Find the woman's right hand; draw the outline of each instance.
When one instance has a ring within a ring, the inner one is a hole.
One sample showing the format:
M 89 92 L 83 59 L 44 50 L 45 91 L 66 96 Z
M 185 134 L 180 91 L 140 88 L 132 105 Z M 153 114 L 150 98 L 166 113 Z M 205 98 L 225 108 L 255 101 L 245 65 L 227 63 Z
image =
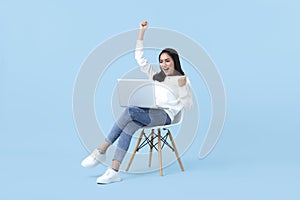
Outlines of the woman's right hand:
M 148 21 L 144 21 L 140 23 L 140 29 L 142 30 L 146 30 L 148 27 Z

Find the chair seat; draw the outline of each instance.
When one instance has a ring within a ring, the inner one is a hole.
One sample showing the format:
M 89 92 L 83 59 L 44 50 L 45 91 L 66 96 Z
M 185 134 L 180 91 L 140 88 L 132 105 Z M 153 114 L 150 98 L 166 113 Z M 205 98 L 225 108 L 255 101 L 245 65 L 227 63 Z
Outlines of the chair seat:
M 184 112 L 183 110 L 179 112 L 174 118 L 171 123 L 171 124 L 166 125 L 152 126 L 146 126 L 142 128 L 144 129 L 161 129 L 165 128 L 165 129 L 173 126 L 181 124 L 183 120 L 183 116 Z

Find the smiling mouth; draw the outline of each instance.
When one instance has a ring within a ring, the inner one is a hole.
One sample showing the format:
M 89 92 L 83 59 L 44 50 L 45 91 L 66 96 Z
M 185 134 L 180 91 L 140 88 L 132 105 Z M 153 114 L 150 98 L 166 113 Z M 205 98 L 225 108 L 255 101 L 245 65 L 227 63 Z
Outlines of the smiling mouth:
M 161 68 L 165 71 L 168 71 L 169 69 L 169 67 L 164 68 L 166 67 Z

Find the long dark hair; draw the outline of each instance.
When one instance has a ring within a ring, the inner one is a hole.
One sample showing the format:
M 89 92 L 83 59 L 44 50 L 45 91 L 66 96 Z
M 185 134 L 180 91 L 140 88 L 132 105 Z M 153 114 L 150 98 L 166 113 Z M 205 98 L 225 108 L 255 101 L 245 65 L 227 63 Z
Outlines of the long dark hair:
M 185 74 L 182 69 L 181 66 L 179 58 L 177 51 L 171 48 L 166 48 L 162 50 L 162 51 L 159 55 L 159 61 L 160 59 L 160 58 L 163 53 L 167 53 L 173 60 L 174 61 L 175 75 L 185 75 Z M 164 72 L 161 69 L 161 71 L 153 75 L 153 80 L 159 81 L 160 82 L 164 81 L 166 76 Z

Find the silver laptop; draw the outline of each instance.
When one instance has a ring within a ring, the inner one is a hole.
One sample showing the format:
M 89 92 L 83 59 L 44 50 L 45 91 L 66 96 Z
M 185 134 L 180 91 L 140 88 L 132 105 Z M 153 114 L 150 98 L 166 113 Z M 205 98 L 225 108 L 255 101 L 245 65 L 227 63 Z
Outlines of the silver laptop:
M 117 87 L 119 99 L 120 106 L 125 107 L 130 106 L 134 106 L 152 108 L 157 108 L 155 94 L 155 83 L 153 80 L 147 79 L 118 79 Z

